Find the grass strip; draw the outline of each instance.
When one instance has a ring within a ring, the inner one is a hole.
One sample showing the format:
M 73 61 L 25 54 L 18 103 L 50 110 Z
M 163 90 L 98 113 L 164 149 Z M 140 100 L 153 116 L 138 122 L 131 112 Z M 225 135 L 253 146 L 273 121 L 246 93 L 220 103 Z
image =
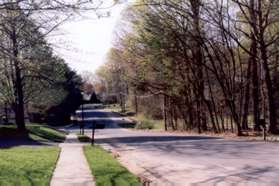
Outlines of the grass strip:
M 95 177 L 97 186 L 104 186 L 102 185 L 109 186 L 137 186 L 141 185 L 135 176 L 131 173 L 125 168 L 109 153 L 99 146 L 95 146 L 93 147 L 88 145 L 84 147 L 84 151 L 88 162 L 90 166 L 92 173 Z

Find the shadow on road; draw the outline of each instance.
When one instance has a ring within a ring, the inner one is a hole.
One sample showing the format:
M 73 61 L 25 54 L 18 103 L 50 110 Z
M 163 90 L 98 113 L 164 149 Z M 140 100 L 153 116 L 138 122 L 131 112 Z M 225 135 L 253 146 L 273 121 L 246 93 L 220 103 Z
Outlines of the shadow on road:
M 198 136 L 131 136 L 127 137 L 120 137 L 104 138 L 100 138 L 96 139 L 96 142 L 103 143 L 138 143 L 155 142 L 165 142 L 180 141 L 184 141 L 203 140 L 210 140 L 223 139 L 221 138 L 216 137 Z
M 122 117 L 119 113 L 111 112 L 106 112 L 99 110 L 92 109 L 90 110 L 84 110 L 83 116 L 86 118 L 87 117 L 102 118 L 118 118 Z M 81 111 L 80 109 L 77 113 L 77 116 L 80 117 L 81 117 Z
M 134 148 L 138 148 L 143 149 L 146 151 L 155 151 L 166 152 L 170 154 L 177 155 L 182 155 L 192 157 L 219 157 L 222 159 L 239 158 L 243 158 L 252 157 L 256 155 L 269 156 L 271 152 L 266 152 L 261 150 L 262 148 L 266 148 L 266 144 L 258 142 L 254 142 L 231 140 L 224 140 L 223 138 L 203 136 L 148 136 L 133 136 L 119 137 L 97 138 L 96 143 L 104 144 L 108 144 L 113 147 L 122 150 L 122 144 L 127 145 Z
M 275 167 L 271 166 L 267 166 L 257 167 L 246 165 L 241 169 L 230 174 L 213 176 L 207 179 L 191 184 L 196 186 L 201 185 L 215 185 L 232 183 L 235 185 L 246 185 L 247 182 L 256 184 L 257 183 L 267 183 L 265 179 L 261 179 L 267 174 L 277 172 L 278 174 L 279 170 Z M 278 185 L 279 182 L 275 182 L 271 185 Z

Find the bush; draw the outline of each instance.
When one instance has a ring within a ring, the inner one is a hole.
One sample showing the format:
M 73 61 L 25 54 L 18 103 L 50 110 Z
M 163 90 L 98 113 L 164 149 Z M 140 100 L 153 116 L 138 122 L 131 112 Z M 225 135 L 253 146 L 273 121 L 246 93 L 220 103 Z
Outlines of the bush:
M 147 119 L 144 119 L 140 121 L 139 120 L 136 126 L 137 129 L 150 129 L 148 130 L 154 129 L 154 123 Z

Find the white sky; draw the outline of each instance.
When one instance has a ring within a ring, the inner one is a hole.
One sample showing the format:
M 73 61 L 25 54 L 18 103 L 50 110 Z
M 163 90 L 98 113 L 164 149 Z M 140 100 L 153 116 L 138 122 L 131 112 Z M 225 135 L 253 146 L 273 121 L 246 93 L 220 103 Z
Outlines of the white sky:
M 122 5 L 117 5 L 110 9 L 110 16 L 105 18 L 96 19 L 96 14 L 91 12 L 85 13 L 81 15 L 87 16 L 74 21 L 68 22 L 64 24 L 59 28 L 59 32 L 63 33 L 62 35 L 53 37 L 50 42 L 55 44 L 54 48 L 56 53 L 61 57 L 75 70 L 80 73 L 86 71 L 95 72 L 104 62 L 106 58 L 106 54 L 111 46 L 113 36 L 114 28 L 120 18 L 121 11 L 123 10 L 126 4 L 120 4 Z M 92 18 L 85 18 L 90 17 Z

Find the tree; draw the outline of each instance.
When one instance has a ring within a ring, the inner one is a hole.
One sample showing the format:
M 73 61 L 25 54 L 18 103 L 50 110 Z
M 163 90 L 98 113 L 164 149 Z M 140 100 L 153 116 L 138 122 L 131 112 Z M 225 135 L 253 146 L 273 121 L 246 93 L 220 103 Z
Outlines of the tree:
M 122 72 L 129 87 L 144 95 L 148 93 L 163 96 L 162 105 L 166 126 L 176 130 L 180 120 L 184 121 L 182 129 L 194 129 L 200 132 L 211 130 L 218 132 L 227 130 L 236 131 L 238 135 L 243 135 L 243 130 L 248 131 L 251 127 L 248 117 L 253 116 L 255 130 L 260 130 L 260 118 L 269 119 L 270 132 L 276 133 L 277 129 L 275 98 L 277 87 L 274 83 L 277 73 L 277 69 L 278 49 L 274 46 L 278 41 L 278 16 L 275 12 L 278 8 L 278 3 L 270 1 L 251 0 L 247 1 L 237 0 L 215 1 L 200 1 L 185 0 L 181 1 L 153 1 L 149 3 L 138 1 L 125 11 L 124 28 L 118 34 L 113 50 L 115 55 L 109 55 L 108 62 L 103 68 L 103 76 L 109 76 L 112 84 L 120 81 L 112 76 L 109 67 L 115 65 Z M 265 114 L 268 109 L 269 115 Z
M 4 63 L 3 67 L 6 75 L 6 79 L 8 83 L 4 95 L 9 97 L 7 101 L 11 103 L 15 112 L 16 123 L 19 130 L 25 130 L 25 105 L 27 98 L 35 92 L 37 90 L 35 85 L 41 80 L 51 82 L 48 72 L 43 70 L 42 66 L 47 67 L 49 65 L 43 64 L 39 64 L 43 61 L 47 61 L 43 57 L 50 57 L 51 60 L 57 61 L 53 55 L 50 48 L 44 38 L 61 24 L 70 18 L 73 14 L 79 10 L 95 10 L 102 5 L 102 1 L 90 1 L 86 0 L 71 2 L 62 0 L 54 1 L 39 1 L 19 0 L 17 1 L 7 0 L 0 2 L 0 29 L 2 38 L 0 48 L 1 59 Z M 32 94 L 27 92 L 27 90 L 31 90 Z
M 41 68 L 46 58 L 44 57 L 52 58 L 52 54 L 49 48 L 44 40 L 44 35 L 38 31 L 38 27 L 34 23 L 30 17 L 28 17 L 28 14 L 20 10 L 12 11 L 2 10 L 1 19 L 1 32 L 4 38 L 0 52 L 4 56 L 3 61 L 5 65 L 3 66 L 5 73 L 7 82 L 8 82 L 9 86 L 5 86 L 9 89 L 9 100 L 15 112 L 16 123 L 19 130 L 25 130 L 25 123 L 24 119 L 25 115 L 24 107 L 25 101 L 29 98 L 24 95 L 24 92 L 26 95 L 31 94 L 24 91 L 24 88 L 29 91 L 31 90 L 25 87 L 28 87 L 28 83 L 32 83 L 34 79 L 42 79 L 47 80 L 47 75 L 42 73 L 42 71 L 36 71 L 37 67 Z

